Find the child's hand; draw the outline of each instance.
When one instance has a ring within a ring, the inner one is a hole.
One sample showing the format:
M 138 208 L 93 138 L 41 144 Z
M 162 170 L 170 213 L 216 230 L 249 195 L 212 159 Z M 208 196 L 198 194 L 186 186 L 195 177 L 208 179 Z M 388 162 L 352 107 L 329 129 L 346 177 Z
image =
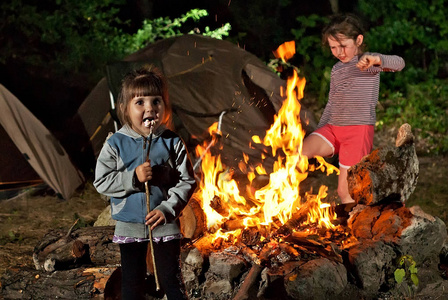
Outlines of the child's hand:
M 160 224 L 162 224 L 165 222 L 165 218 L 162 212 L 161 211 L 156 209 L 157 210 L 153 210 L 148 213 L 145 218 L 146 220 L 145 224 L 148 225 L 152 224 L 151 226 L 151 230 L 152 230 Z
M 138 180 L 142 183 L 143 183 L 152 179 L 152 168 L 149 161 L 146 162 L 140 165 L 135 169 L 135 173 L 137 177 Z
M 367 69 L 375 65 L 376 66 L 380 66 L 381 64 L 381 60 L 379 56 L 367 55 L 363 55 L 359 60 L 357 64 L 355 65 L 362 71 Z

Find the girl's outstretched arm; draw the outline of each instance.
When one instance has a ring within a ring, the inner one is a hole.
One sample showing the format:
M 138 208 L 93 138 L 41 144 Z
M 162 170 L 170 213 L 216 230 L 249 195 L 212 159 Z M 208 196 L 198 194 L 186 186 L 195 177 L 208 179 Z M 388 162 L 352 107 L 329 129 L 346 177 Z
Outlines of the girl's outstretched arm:
M 374 66 L 375 71 L 379 72 L 383 71 L 388 72 L 394 72 L 401 71 L 405 67 L 405 63 L 403 58 L 399 56 L 395 55 L 387 55 L 376 53 L 366 53 L 360 58 L 356 66 L 361 70 L 366 70 Z

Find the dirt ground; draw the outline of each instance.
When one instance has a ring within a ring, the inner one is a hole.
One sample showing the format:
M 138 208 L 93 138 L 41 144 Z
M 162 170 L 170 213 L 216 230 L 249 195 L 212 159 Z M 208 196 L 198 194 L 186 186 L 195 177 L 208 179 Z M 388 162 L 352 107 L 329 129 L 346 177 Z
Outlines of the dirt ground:
M 33 249 L 45 234 L 51 229 L 69 229 L 74 223 L 79 218 L 78 226 L 92 225 L 102 210 L 106 207 L 107 203 L 95 190 L 89 182 L 80 193 L 68 201 L 61 200 L 53 195 L 32 195 L 31 193 L 8 200 L 0 200 L 0 277 L 10 267 L 34 267 L 32 260 Z M 406 206 L 420 205 L 424 211 L 434 216 L 440 217 L 448 225 L 448 183 L 447 179 L 448 169 L 448 157 L 436 156 L 434 157 L 419 157 L 420 167 L 420 172 L 418 184 Z M 329 178 L 322 184 L 334 185 Z
M 34 268 L 32 257 L 33 249 L 47 232 L 52 229 L 69 229 L 78 218 L 77 226 L 93 225 L 96 219 L 101 212 L 107 205 L 106 201 L 98 194 L 92 185 L 89 182 L 82 191 L 68 201 L 62 200 L 55 196 L 50 194 L 41 194 L 42 191 L 35 195 L 31 192 L 27 194 L 11 199 L 5 200 L 0 200 L 0 276 L 5 272 L 8 267 L 20 267 L 24 266 Z

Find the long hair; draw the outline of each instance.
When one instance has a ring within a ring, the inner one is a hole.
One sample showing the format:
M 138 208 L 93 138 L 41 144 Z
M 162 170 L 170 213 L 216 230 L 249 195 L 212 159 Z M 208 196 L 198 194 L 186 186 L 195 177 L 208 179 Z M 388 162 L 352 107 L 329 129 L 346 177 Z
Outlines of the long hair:
M 161 96 L 165 105 L 165 112 L 164 117 L 161 123 L 165 125 L 168 129 L 173 129 L 172 120 L 172 111 L 171 104 L 169 100 L 167 80 L 160 70 L 152 65 L 147 65 L 139 69 L 131 71 L 124 77 L 118 99 L 118 108 L 117 115 L 122 125 L 127 124 L 132 125 L 127 112 L 128 103 L 135 97 L 154 96 Z
M 341 35 L 347 38 L 351 39 L 356 40 L 359 35 L 364 35 L 364 27 L 360 19 L 356 15 L 347 13 L 348 14 L 338 14 L 331 17 L 329 24 L 325 26 L 322 32 L 322 44 L 326 46 L 328 43 L 328 38 L 331 37 L 337 41 L 340 41 Z M 360 47 L 361 52 L 363 52 L 365 46 L 363 43 Z

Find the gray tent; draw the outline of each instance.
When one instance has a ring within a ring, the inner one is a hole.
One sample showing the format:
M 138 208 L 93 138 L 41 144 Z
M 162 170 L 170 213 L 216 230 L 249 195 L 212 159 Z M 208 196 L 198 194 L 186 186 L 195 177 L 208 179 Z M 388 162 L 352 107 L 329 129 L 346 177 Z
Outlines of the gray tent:
M 0 123 L 1 127 L 0 134 L 1 146 L 0 159 L 2 167 L 0 173 L 0 189 L 19 187 L 44 181 L 48 185 L 65 199 L 69 199 L 77 187 L 83 183 L 83 176 L 71 162 L 67 154 L 56 139 L 45 127 L 17 98 L 2 85 L 0 83 Z
M 78 112 L 90 137 L 94 153 L 98 154 L 109 131 L 114 131 L 113 106 L 118 93 L 122 77 L 129 70 L 145 64 L 154 64 L 162 70 L 168 79 L 170 99 L 173 107 L 176 130 L 183 138 L 191 150 L 201 140 L 210 125 L 222 118 L 222 127 L 223 159 L 228 166 L 236 166 L 244 152 L 254 159 L 259 159 L 260 153 L 249 147 L 252 135 L 264 136 L 281 104 L 280 87 L 286 84 L 257 57 L 229 42 L 198 35 L 186 35 L 159 41 L 144 48 L 128 57 L 122 62 L 109 65 L 107 69 L 107 77 L 101 80 L 79 108 Z

